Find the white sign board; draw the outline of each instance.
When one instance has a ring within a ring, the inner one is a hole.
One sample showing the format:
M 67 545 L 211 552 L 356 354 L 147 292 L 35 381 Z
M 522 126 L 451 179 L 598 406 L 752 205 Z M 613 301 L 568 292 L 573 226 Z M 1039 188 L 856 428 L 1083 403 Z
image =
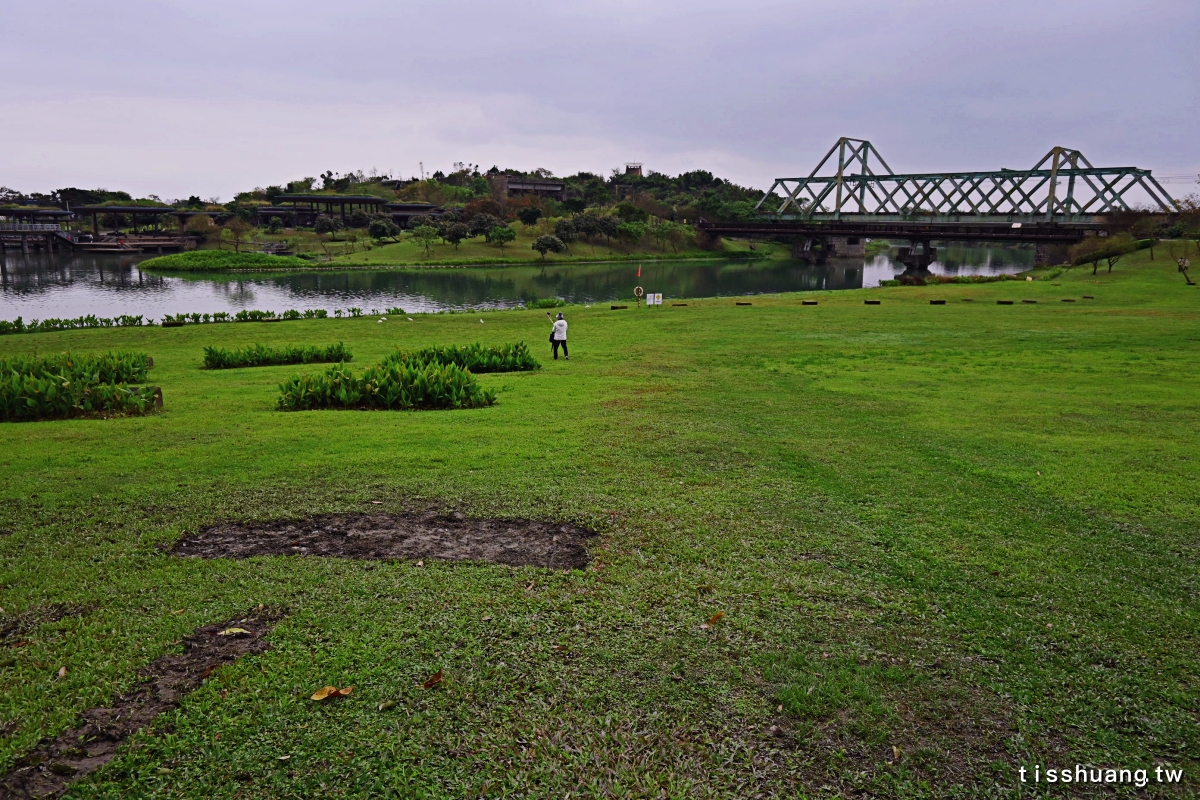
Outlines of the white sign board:
M 660 293 L 650 293 L 646 295 L 647 305 L 662 305 L 663 301 L 663 295 Z

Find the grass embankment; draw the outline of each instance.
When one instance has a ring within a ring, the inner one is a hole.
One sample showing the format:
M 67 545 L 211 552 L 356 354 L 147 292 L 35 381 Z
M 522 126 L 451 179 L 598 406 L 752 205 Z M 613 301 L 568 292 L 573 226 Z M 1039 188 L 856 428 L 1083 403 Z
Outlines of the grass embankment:
M 225 621 L 262 604 L 287 611 L 267 652 L 222 669 L 74 795 L 182 797 L 289 796 L 748 796 L 752 795 L 1017 796 L 1019 765 L 1149 768 L 1168 762 L 1186 770 L 1181 796 L 1195 793 L 1200 749 L 1196 527 L 1200 521 L 1200 289 L 1185 286 L 1172 264 L 1138 255 L 1109 276 L 1073 270 L 1052 281 L 818 293 L 819 306 L 801 307 L 799 296 L 703 301 L 652 310 L 569 309 L 572 357 L 535 371 L 478 376 L 500 399 L 491 409 L 417 414 L 274 412 L 278 384 L 294 367 L 201 371 L 202 347 L 341 338 L 364 363 L 427 345 L 535 340 L 549 329 L 542 312 L 414 316 L 415 321 L 313 320 L 272 325 L 76 331 L 0 339 L 2 352 L 135 348 L 152 354 L 168 406 L 155 417 L 1 425 L 4 477 L 0 507 L 3 625 L 21 624 L 5 642 L 0 709 L 3 765 L 135 683 L 138 670 L 200 625 Z M 584 522 L 602 532 L 589 571 L 265 557 L 247 561 L 178 559 L 159 549 L 216 520 L 426 507 Z M 322 685 L 355 686 L 351 696 L 319 705 L 307 697 Z M 440 669 L 445 680 L 429 691 L 420 684 Z
M 395 241 L 373 242 L 362 232 L 341 232 L 336 240 L 307 231 L 289 230 L 277 235 L 259 234 L 262 240 L 268 242 L 286 242 L 306 258 L 244 253 L 240 255 L 217 249 L 198 250 L 152 258 L 140 263 L 138 268 L 183 271 L 252 271 L 403 266 L 435 266 L 440 267 L 572 263 L 698 259 L 783 257 L 789 252 L 786 246 L 757 243 L 752 251 L 747 241 L 725 239 L 712 250 L 697 247 L 691 236 L 676 246 L 661 246 L 650 237 L 636 245 L 626 245 L 597 238 L 593 241 L 576 241 L 563 253 L 548 253 L 544 259 L 530 247 L 537 237 L 553 230 L 545 225 L 527 227 L 518 222 L 512 222 L 517 238 L 501 247 L 479 237 L 461 242 L 457 248 L 448 243 L 434 243 L 428 251 L 406 231 Z
M 260 253 L 236 253 L 222 250 L 209 249 L 205 250 L 195 250 L 159 256 L 139 262 L 139 269 L 167 271 L 192 271 L 196 272 L 211 271 L 253 270 L 289 270 L 310 268 L 313 262 L 293 256 L 279 256 Z

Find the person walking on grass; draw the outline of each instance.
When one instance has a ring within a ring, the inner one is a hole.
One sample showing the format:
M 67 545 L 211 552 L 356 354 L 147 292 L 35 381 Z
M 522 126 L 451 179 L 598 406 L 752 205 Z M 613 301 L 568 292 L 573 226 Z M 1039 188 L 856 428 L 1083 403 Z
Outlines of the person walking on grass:
M 558 347 L 562 347 L 564 358 L 569 361 L 569 355 L 567 347 L 567 323 L 565 320 L 564 315 L 560 312 L 554 320 L 550 340 L 554 360 L 558 360 Z M 551 317 L 548 311 L 546 316 Z

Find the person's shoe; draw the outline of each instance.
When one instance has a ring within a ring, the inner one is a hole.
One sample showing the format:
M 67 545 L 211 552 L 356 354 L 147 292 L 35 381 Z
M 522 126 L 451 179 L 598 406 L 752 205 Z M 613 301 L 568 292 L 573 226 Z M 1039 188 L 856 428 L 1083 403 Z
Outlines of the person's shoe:
M 569 360 L 569 356 L 565 356 L 564 358 L 565 360 Z

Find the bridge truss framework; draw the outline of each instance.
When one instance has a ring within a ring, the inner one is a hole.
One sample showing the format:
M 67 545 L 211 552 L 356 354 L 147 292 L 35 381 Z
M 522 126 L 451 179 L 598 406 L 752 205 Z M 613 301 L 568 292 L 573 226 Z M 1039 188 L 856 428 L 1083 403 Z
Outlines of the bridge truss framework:
M 1162 212 L 1180 211 L 1179 205 L 1152 176 L 1151 171 L 1132 167 L 1094 167 L 1080 151 L 1054 146 L 1031 170 L 1002 170 L 989 172 L 894 174 L 870 141 L 841 137 L 806 178 L 778 178 L 755 208 L 764 216 L 778 220 L 841 220 L 845 219 L 1013 222 L 1091 223 L 1104 214 L 1133 208 L 1126 194 L 1140 188 Z M 817 176 L 837 154 L 836 171 L 833 175 Z M 784 199 L 776 205 L 779 195 L 772 196 L 778 189 Z

